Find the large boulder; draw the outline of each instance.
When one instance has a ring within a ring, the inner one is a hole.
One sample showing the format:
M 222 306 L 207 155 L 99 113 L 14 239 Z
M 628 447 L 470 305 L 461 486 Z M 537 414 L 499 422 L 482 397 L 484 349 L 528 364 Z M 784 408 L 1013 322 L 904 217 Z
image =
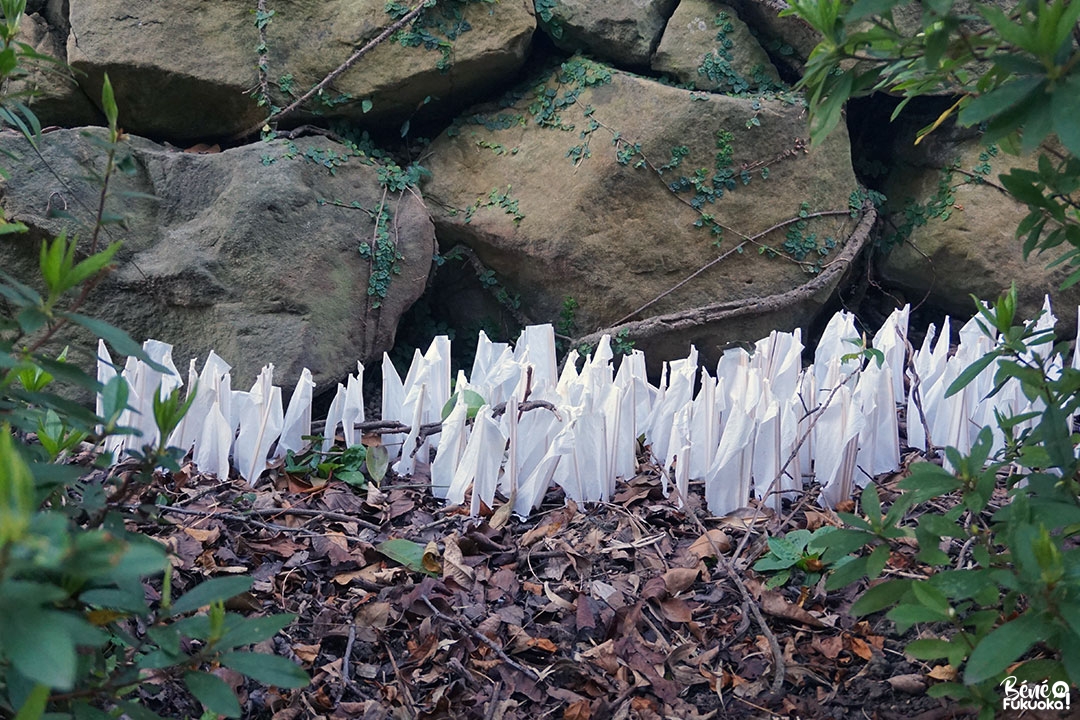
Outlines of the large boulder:
M 675 88 L 574 57 L 514 103 L 463 117 L 433 143 L 427 164 L 433 176 L 424 189 L 431 202 L 442 252 L 461 242 L 471 248 L 509 292 L 520 294 L 522 311 L 533 320 L 557 321 L 568 296 L 578 304 L 573 318 L 580 333 L 653 316 L 684 313 L 725 303 L 744 306 L 741 318 L 714 324 L 706 313 L 677 334 L 651 334 L 646 344 L 651 360 L 685 354 L 687 341 L 697 342 L 707 357 L 715 357 L 725 342 L 758 339 L 762 328 L 790 328 L 810 322 L 840 278 L 830 274 L 830 262 L 842 252 L 855 222 L 848 212 L 857 184 L 851 166 L 848 138 L 842 127 L 818 148 L 810 149 L 805 114 L 800 104 L 789 102 L 704 94 Z M 805 292 L 797 303 L 798 290 L 822 275 L 832 279 Z
M 673 75 L 681 82 L 703 90 L 726 92 L 743 92 L 759 89 L 774 89 L 780 86 L 780 78 L 769 57 L 731 6 L 710 0 L 682 0 L 668 24 L 652 61 L 653 70 Z
M 111 178 L 106 213 L 124 216 L 125 225 L 105 224 L 98 245 L 123 240 L 116 269 L 92 295 L 85 311 L 127 330 L 137 341 L 151 337 L 174 344 L 178 362 L 214 350 L 234 366 L 237 385 L 252 381 L 262 364 L 275 363 L 279 385 L 294 382 L 304 366 L 310 368 L 319 384 L 335 380 L 393 345 L 398 318 L 424 290 L 434 248 L 433 226 L 421 200 L 412 192 L 385 192 L 375 165 L 324 138 L 259 143 L 217 153 L 195 154 L 172 151 L 142 138 L 132 137 L 120 148 L 130 174 L 117 173 Z M 0 150 L 22 159 L 11 164 L 0 202 L 6 217 L 29 225 L 29 234 L 4 236 L 0 244 L 0 266 L 19 278 L 35 278 L 39 241 L 64 231 L 82 233 L 81 247 L 86 251 L 100 190 L 87 176 L 104 166 L 100 130 L 45 133 L 39 145 L 47 167 L 18 135 L 0 135 Z M 361 248 L 371 243 L 384 230 L 375 262 L 362 257 Z M 386 211 L 377 229 L 371 217 Z
M 570 52 L 581 51 L 621 67 L 646 68 L 678 0 L 547 0 L 535 0 L 541 27 L 552 39 L 557 46 Z
M 78 85 L 76 78 L 65 69 L 67 29 L 63 17 L 58 13 L 54 2 L 43 6 L 41 14 L 28 14 L 23 17 L 19 30 L 19 41 L 27 44 L 37 53 L 57 61 L 53 62 L 43 59 L 22 61 L 28 74 L 13 81 L 10 88 L 11 95 L 22 97 L 43 126 L 59 125 L 69 127 L 104 123 L 102 113 Z
M 1076 332 L 1075 306 L 1080 302 L 1080 284 L 1062 292 L 1058 288 L 1071 272 L 1067 265 L 1048 270 L 1047 263 L 1061 254 L 1060 250 L 1025 260 L 1015 230 L 1029 210 L 1004 192 L 996 178 L 1016 166 L 1034 170 L 1038 156 L 1018 157 L 1007 155 L 995 146 L 986 147 L 969 132 L 946 128 L 931 134 L 918 146 L 913 145 L 914 133 L 922 121 L 912 118 L 896 136 L 896 150 L 885 190 L 888 198 L 886 247 L 890 248 L 878 265 L 883 280 L 916 302 L 921 300 L 955 314 L 970 315 L 975 310 L 970 295 L 991 301 L 1016 282 L 1020 304 L 1018 318 L 1035 317 L 1047 293 L 1053 297 L 1062 333 L 1070 335 Z
M 742 19 L 759 35 L 762 44 L 774 60 L 786 66 L 790 72 L 800 73 L 811 52 L 823 37 L 808 23 L 795 15 L 780 15 L 787 7 L 787 3 L 782 0 L 730 0 Z
M 103 74 L 109 73 L 125 127 L 141 134 L 178 141 L 230 135 L 255 127 L 269 113 L 262 100 L 283 107 L 323 79 L 395 21 L 384 0 L 294 0 L 273 4 L 273 10 L 259 15 L 251 2 L 183 0 L 168 3 L 124 0 L 71 0 L 68 57 L 74 67 L 85 74 L 84 86 L 91 97 L 99 97 Z M 423 12 L 419 20 L 377 45 L 308 104 L 309 111 L 328 117 L 361 121 L 372 127 L 400 122 L 414 114 L 429 99 L 459 108 L 495 83 L 512 76 L 524 62 L 535 27 L 531 1 L 511 0 L 495 3 L 449 0 Z M 259 57 L 266 59 L 265 83 L 260 81 Z

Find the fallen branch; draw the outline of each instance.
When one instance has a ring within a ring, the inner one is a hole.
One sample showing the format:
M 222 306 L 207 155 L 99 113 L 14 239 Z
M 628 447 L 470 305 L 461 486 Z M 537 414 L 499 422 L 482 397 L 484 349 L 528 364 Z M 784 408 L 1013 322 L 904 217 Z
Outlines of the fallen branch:
M 184 507 L 157 505 L 157 511 L 166 514 L 177 514 L 238 522 L 250 522 L 254 524 L 261 524 L 253 518 L 262 517 L 292 516 L 305 517 L 315 517 L 331 521 L 355 523 L 362 527 L 377 531 L 381 529 L 378 525 L 354 516 L 326 510 L 299 508 L 265 508 L 248 510 L 241 513 L 229 513 L 215 512 L 211 510 L 200 510 Z M 282 530 L 297 530 L 284 526 L 272 526 L 267 529 Z M 138 508 L 131 507 L 132 512 Z
M 805 284 L 786 292 L 766 297 L 746 300 L 726 301 L 631 322 L 622 322 L 576 339 L 575 344 L 595 345 L 605 333 L 612 336 L 622 333 L 632 340 L 646 340 L 681 332 L 686 333 L 706 325 L 741 317 L 785 310 L 822 292 L 827 292 L 865 247 L 877 214 L 872 205 L 868 203 L 863 206 L 861 218 L 849 237 L 842 250 L 822 271 Z
M 366 435 L 398 434 L 402 433 L 407 434 L 412 431 L 412 426 L 393 420 L 374 420 L 354 424 L 354 428 Z M 561 417 L 556 406 L 546 401 L 534 400 L 523 402 L 517 405 L 519 413 L 542 408 L 551 411 L 561 422 Z M 422 424 L 417 431 L 417 449 L 421 446 L 425 439 L 442 431 L 442 421 Z M 492 407 L 492 417 L 498 417 L 506 413 L 507 405 L 504 401 Z M 325 432 L 325 421 L 312 423 L 312 433 Z

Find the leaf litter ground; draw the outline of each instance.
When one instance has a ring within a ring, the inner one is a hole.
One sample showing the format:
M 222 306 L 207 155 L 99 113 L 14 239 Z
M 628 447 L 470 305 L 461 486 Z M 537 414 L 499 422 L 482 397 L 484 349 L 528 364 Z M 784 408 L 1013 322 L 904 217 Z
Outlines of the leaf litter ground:
M 765 534 L 837 522 L 832 514 L 800 502 L 778 517 L 763 508 L 740 517 L 709 518 L 693 488 L 685 511 L 663 496 L 659 475 L 645 468 L 607 504 L 579 508 L 554 489 L 528 521 L 486 511 L 479 521 L 431 496 L 422 473 L 360 490 L 337 480 L 310 482 L 281 473 L 256 487 L 181 472 L 162 482 L 144 496 L 155 514 L 137 525 L 173 550 L 174 587 L 182 592 L 209 577 L 235 573 L 254 576 L 253 591 L 231 601 L 232 608 L 256 615 L 289 612 L 298 617 L 287 629 L 256 650 L 280 654 L 302 665 L 313 678 L 308 688 L 287 691 L 263 687 L 223 668 L 215 671 L 236 689 L 247 718 L 433 718 L 606 720 L 610 718 L 922 718 L 967 717 L 952 704 L 924 696 L 927 685 L 949 678 L 951 669 L 913 662 L 901 652 L 909 638 L 895 638 L 891 622 L 878 615 L 859 621 L 847 613 L 860 588 L 825 593 L 822 583 L 805 589 L 793 584 L 770 591 L 750 566 L 765 550 Z M 168 717 L 199 716 L 201 710 L 165 679 L 143 690 L 146 706 Z M 894 552 L 885 575 L 921 576 L 912 552 Z

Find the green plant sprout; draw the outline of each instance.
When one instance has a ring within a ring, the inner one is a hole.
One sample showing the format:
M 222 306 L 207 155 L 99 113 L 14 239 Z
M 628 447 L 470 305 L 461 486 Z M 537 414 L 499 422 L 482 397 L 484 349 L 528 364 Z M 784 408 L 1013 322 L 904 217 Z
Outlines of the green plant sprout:
M 826 564 L 822 559 L 823 550 L 816 548 L 816 544 L 826 536 L 838 529 L 831 526 L 823 526 L 812 532 L 806 529 L 793 530 L 782 537 L 769 537 L 767 541 L 769 552 L 758 560 L 753 567 L 756 572 L 773 574 L 766 583 L 766 588 L 773 589 L 786 584 L 794 577 L 804 586 L 813 586 L 818 582 L 826 571 Z

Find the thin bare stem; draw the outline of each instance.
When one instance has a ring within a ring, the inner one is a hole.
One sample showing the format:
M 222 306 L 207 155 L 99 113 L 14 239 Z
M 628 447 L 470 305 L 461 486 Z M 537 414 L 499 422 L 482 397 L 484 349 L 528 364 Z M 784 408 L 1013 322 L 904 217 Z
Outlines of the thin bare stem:
M 426 9 L 434 6 L 433 0 L 421 0 L 410 11 L 386 28 L 382 32 L 351 55 L 347 60 L 325 76 L 321 81 L 286 107 L 274 112 L 263 121 L 244 130 L 233 136 L 233 140 L 239 140 L 259 132 L 263 127 L 288 115 L 296 110 L 323 90 L 364 56 L 400 29 L 414 20 Z

